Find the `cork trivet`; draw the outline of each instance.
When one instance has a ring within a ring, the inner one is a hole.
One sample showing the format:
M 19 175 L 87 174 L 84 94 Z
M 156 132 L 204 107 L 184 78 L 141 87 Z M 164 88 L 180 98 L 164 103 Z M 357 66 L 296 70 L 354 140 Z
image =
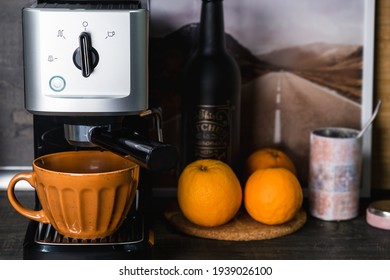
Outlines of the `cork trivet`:
M 306 212 L 302 209 L 300 209 L 294 218 L 290 221 L 284 224 L 271 226 L 260 223 L 251 218 L 245 211 L 240 211 L 229 223 L 215 227 L 204 227 L 196 225 L 187 220 L 182 213 L 176 204 L 165 211 L 165 218 L 176 228 L 180 231 L 189 235 L 198 237 L 218 240 L 241 241 L 262 240 L 276 238 L 290 234 L 298 230 L 305 224 L 307 217 Z

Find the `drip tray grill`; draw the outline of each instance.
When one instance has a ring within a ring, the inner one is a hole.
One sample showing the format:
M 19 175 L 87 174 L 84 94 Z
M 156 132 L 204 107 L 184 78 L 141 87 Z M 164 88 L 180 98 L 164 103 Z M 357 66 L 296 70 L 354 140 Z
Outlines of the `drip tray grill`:
M 41 223 L 38 224 L 35 236 L 35 242 L 40 244 L 47 245 L 112 245 L 129 244 L 142 242 L 144 239 L 144 231 L 143 220 L 137 221 L 137 219 L 130 220 L 125 220 L 123 224 L 119 230 L 112 235 L 106 237 L 93 239 L 78 239 L 65 236 L 57 232 L 51 224 L 47 224 Z

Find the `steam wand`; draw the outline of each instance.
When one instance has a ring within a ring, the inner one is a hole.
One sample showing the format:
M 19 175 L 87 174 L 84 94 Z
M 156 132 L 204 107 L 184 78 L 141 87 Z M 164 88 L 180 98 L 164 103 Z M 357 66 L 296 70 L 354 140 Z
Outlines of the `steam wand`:
M 65 138 L 73 145 L 84 147 L 98 146 L 127 158 L 147 169 L 153 171 L 157 171 L 168 170 L 172 168 L 176 165 L 178 158 L 178 152 L 175 146 L 163 143 L 162 126 L 162 116 L 158 109 L 144 111 L 140 114 L 141 118 L 150 115 L 154 117 L 158 137 L 158 141 L 150 140 L 136 132 L 132 132 L 124 128 L 110 131 L 110 126 L 94 126 L 72 125 L 65 125 Z
M 96 127 L 90 130 L 90 142 L 110 151 L 130 159 L 145 168 L 154 171 L 167 170 L 174 167 L 177 161 L 178 153 L 176 148 L 171 145 L 156 141 L 149 140 L 142 136 L 136 133 L 129 133 L 129 131 L 122 129 L 114 131 L 109 131 L 99 127 Z

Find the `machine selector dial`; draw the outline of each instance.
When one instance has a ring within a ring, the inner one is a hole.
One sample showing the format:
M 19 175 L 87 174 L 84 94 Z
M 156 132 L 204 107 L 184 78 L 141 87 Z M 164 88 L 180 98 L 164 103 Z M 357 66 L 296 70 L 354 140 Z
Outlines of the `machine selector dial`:
M 99 56 L 97 51 L 92 46 L 91 36 L 86 32 L 82 32 L 79 37 L 79 47 L 74 51 L 73 56 L 73 61 L 76 67 L 81 70 L 82 74 L 85 78 L 89 77 L 93 71 L 93 70 L 97 65 L 99 61 Z

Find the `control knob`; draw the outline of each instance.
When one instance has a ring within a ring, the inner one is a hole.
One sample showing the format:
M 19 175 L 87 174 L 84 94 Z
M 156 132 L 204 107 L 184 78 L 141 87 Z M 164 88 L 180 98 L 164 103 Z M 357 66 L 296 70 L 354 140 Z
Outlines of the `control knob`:
M 73 56 L 73 61 L 76 67 L 81 70 L 82 74 L 85 78 L 89 77 L 93 71 L 93 70 L 97 65 L 99 61 L 99 56 L 97 51 L 92 46 L 91 36 L 86 32 L 82 32 L 79 37 L 79 47 L 74 51 Z

